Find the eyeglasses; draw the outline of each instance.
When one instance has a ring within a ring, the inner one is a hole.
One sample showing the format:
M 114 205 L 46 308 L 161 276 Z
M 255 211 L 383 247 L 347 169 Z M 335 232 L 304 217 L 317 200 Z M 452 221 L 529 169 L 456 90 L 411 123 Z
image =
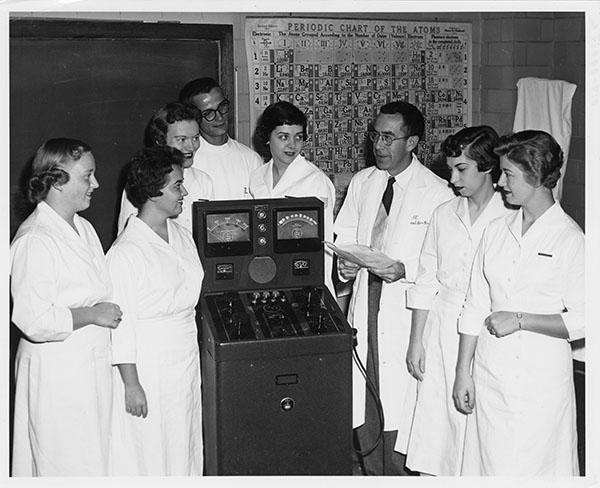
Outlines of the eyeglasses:
M 201 114 L 204 119 L 209 122 L 215 119 L 218 111 L 222 115 L 227 114 L 230 109 L 230 102 L 225 99 L 218 105 L 217 109 L 208 109 L 202 112 Z
M 397 140 L 406 139 L 412 136 L 410 135 L 399 137 L 393 137 L 387 134 L 381 134 L 376 131 L 369 131 L 368 134 L 369 139 L 376 144 L 380 137 L 386 146 L 392 146 L 393 141 Z

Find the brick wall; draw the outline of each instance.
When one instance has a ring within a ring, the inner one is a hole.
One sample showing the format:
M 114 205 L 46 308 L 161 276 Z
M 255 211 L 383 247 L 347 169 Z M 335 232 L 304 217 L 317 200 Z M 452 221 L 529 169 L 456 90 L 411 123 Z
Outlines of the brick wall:
M 517 99 L 516 81 L 523 77 L 534 77 L 565 80 L 577 85 L 572 106 L 572 136 L 561 204 L 583 229 L 585 224 L 585 13 L 556 12 L 514 13 L 484 13 L 481 19 L 481 102 L 480 123 L 492 125 L 501 133 L 511 132 Z

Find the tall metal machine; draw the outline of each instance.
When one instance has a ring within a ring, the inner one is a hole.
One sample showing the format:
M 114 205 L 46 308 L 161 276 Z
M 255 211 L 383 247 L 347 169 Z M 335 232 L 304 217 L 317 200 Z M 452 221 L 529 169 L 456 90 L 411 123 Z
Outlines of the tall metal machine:
M 197 313 L 201 341 L 205 475 L 350 475 L 352 471 L 351 367 L 352 357 L 352 332 L 335 299 L 324 284 L 323 203 L 315 197 L 275 199 L 193 202 L 194 234 L 205 272 L 202 294 Z

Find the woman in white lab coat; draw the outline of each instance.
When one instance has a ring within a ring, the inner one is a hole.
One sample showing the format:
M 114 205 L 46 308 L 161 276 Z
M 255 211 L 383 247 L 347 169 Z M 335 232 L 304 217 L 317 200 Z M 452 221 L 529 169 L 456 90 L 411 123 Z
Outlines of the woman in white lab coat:
M 112 288 L 103 250 L 93 226 L 77 213 L 89 207 L 93 191 L 99 186 L 95 176 L 95 161 L 88 144 L 72 139 L 59 138 L 46 141 L 36 152 L 28 185 L 29 200 L 37 205 L 34 211 L 19 227 L 10 248 L 11 266 L 11 289 L 14 306 L 12 320 L 24 335 L 20 340 L 16 357 L 16 386 L 12 476 L 100 476 L 109 474 L 109 432 L 112 402 L 112 382 L 110 356 L 110 330 L 119 324 L 122 314 L 118 305 L 112 303 Z
M 498 156 L 493 153 L 499 136 L 493 128 L 486 126 L 467 127 L 444 140 L 441 148 L 450 172 L 450 182 L 459 196 L 439 206 L 434 212 L 423 243 L 415 285 L 407 291 L 407 307 L 413 310 L 410 341 L 406 356 L 408 372 L 419 381 L 418 395 L 408 444 L 407 465 L 411 470 L 438 476 L 455 476 L 460 474 L 466 419 L 464 415 L 456 411 L 453 403 L 452 392 L 459 338 L 457 327 L 459 314 L 466 295 L 473 258 L 484 229 L 491 220 L 514 211 L 505 206 L 500 193 L 495 190 L 494 184 L 499 172 Z
M 253 199 L 267 198 L 302 197 L 315 196 L 324 202 L 324 226 L 325 240 L 333 242 L 333 214 L 335 203 L 335 188 L 330 178 L 318 167 L 304 158 L 301 153 L 307 134 L 307 119 L 305 114 L 290 102 L 278 101 L 267 107 L 260 118 L 256 132 L 256 138 L 259 145 L 257 149 L 267 162 L 250 174 L 250 192 Z M 333 254 L 328 247 L 325 251 L 324 282 L 335 298 L 332 276 Z
M 180 151 L 165 146 L 142 149 L 131 159 L 127 179 L 127 194 L 138 207 L 138 215 L 132 217 L 107 254 L 115 295 L 122 305 L 124 316 L 122 324 L 112 335 L 115 372 L 115 401 L 112 437 L 114 475 L 186 476 L 202 474 L 203 459 L 200 362 L 195 319 L 195 307 L 199 298 L 204 273 L 191 233 L 176 222 L 175 217 L 181 213 L 186 193 L 183 175 L 183 157 Z
M 203 171 L 192 167 L 195 155 L 200 145 L 200 133 L 198 120 L 202 117 L 199 110 L 193 105 L 176 102 L 172 102 L 164 105 L 155 112 L 148 125 L 146 133 L 146 140 L 147 146 L 168 146 L 180 150 L 184 157 L 183 169 L 187 194 L 184 200 L 183 211 L 175 218 L 178 223 L 192 232 L 192 202 L 199 200 L 211 200 L 214 196 L 213 179 Z M 118 234 L 121 233 L 131 215 L 136 215 L 138 210 L 132 202 L 127 197 L 125 190 L 122 191 L 121 204 L 118 220 Z
M 520 206 L 519 212 L 491 222 L 485 231 L 475 257 L 465 305 L 459 321 L 460 341 L 453 397 L 456 409 L 468 415 L 462 475 L 578 476 L 576 418 L 571 349 L 569 343 L 584 336 L 585 277 L 584 272 L 584 235 L 579 227 L 554 200 L 552 190 L 559 178 L 563 155 L 560 147 L 550 135 L 541 131 L 527 130 L 502 138 L 495 152 L 499 155 L 502 173 L 499 181 L 508 203 Z

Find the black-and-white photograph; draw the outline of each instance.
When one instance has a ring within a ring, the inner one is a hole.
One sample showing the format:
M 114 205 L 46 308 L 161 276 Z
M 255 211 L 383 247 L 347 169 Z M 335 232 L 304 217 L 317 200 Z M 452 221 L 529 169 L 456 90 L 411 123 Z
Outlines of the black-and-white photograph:
M 35 0 L 2 2 L 3 144 L 6 167 L 6 288 L 4 449 L 0 449 L 6 482 L 14 485 L 167 486 L 200 483 L 229 486 L 244 483 L 406 484 L 410 486 L 600 486 L 598 431 L 598 334 L 594 323 L 600 198 L 592 183 L 599 178 L 600 141 L 594 136 L 599 114 L 600 5 L 596 2 L 419 2 L 392 0 L 278 3 L 268 0 L 249 2 Z

